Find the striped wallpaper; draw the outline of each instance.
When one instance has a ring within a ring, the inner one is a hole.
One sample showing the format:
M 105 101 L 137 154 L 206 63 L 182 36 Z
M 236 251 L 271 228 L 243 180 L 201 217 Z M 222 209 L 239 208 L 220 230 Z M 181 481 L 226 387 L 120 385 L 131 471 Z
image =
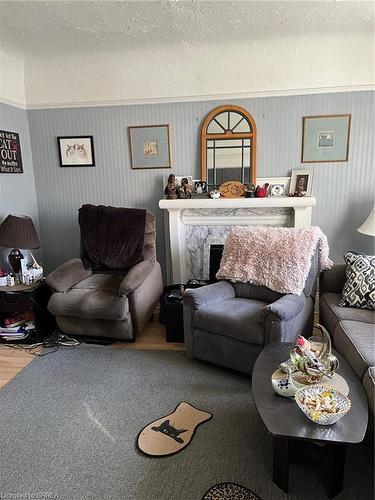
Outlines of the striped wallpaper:
M 0 223 L 9 213 L 18 214 L 23 214 L 31 216 L 38 230 L 38 218 L 37 201 L 33 169 L 32 155 L 30 139 L 28 119 L 26 111 L 15 107 L 4 104 L 0 104 L 0 129 L 19 133 L 23 166 L 23 174 L 0 174 Z M 9 249 L 0 246 L 0 268 L 7 264 Z M 34 251 L 36 258 L 40 252 Z
M 131 125 L 171 124 L 172 160 L 173 170 L 177 175 L 184 174 L 199 178 L 200 167 L 199 154 L 199 127 L 206 114 L 223 101 L 203 101 L 198 102 L 64 109 L 32 110 L 28 112 L 37 196 L 45 265 L 50 270 L 71 257 L 79 255 L 79 233 L 77 221 L 77 210 L 84 203 L 147 208 L 157 215 L 158 255 L 163 268 L 165 263 L 164 216 L 157 203 L 162 194 L 162 177 L 169 170 L 131 170 L 127 129 Z M 340 261 L 345 250 L 353 248 L 369 252 L 373 249 L 373 238 L 359 234 L 356 230 L 368 214 L 373 202 L 374 174 L 374 92 L 360 92 L 240 99 L 231 101 L 246 108 L 254 117 L 258 130 L 257 176 L 288 176 L 293 168 L 313 168 L 315 172 L 315 193 L 317 205 L 313 210 L 313 223 L 320 226 L 328 236 L 334 261 Z M 302 123 L 303 115 L 331 114 L 352 113 L 352 128 L 349 163 L 300 164 Z M 96 168 L 60 168 L 59 163 L 56 137 L 60 135 L 94 135 Z

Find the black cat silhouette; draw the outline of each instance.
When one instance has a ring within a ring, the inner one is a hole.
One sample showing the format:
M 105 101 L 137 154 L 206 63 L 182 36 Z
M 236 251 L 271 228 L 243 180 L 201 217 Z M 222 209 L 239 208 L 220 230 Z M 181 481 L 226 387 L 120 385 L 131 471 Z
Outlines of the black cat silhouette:
M 169 419 L 168 419 L 163 422 L 157 427 L 152 427 L 151 429 L 156 432 L 160 432 L 175 440 L 175 441 L 179 443 L 183 443 L 184 442 L 182 438 L 178 437 L 181 433 L 185 432 L 189 429 L 177 429 L 173 427 L 170 423 Z

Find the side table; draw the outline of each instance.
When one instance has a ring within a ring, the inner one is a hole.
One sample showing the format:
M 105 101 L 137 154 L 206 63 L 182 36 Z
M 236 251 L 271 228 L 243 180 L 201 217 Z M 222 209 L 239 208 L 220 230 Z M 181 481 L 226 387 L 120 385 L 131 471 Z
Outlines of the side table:
M 160 300 L 160 322 L 166 325 L 166 342 L 182 343 L 184 342 L 183 319 L 183 315 L 182 300 L 176 297 L 171 296 L 172 292 L 179 292 L 180 285 L 171 285 L 165 287 Z
M 28 285 L 19 285 L 0 287 L 0 313 L 16 313 L 25 309 L 29 304 L 35 315 L 35 340 L 42 340 L 52 333 L 56 327 L 55 317 L 48 312 L 47 307 L 50 295 L 49 288 L 44 280 L 35 283 Z
M 166 325 L 166 342 L 184 343 L 183 309 L 183 302 L 182 297 L 179 296 L 180 284 L 166 286 L 160 299 L 160 322 Z M 192 288 L 198 288 L 209 283 L 189 283 L 183 285 L 185 289 Z

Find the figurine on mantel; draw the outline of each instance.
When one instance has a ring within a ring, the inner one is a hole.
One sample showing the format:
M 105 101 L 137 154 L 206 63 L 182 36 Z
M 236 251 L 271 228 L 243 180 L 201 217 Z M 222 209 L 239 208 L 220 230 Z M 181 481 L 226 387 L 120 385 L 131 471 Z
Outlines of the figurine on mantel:
M 217 190 L 215 189 L 210 191 L 209 195 L 211 199 L 219 199 L 221 196 L 220 192 Z
M 175 176 L 174 174 L 170 174 L 168 178 L 168 182 L 164 192 L 165 195 L 167 195 L 167 199 L 177 199 L 178 195 L 177 194 L 177 189 L 175 181 Z
M 188 179 L 186 178 L 182 178 L 181 181 L 181 185 L 178 190 L 177 193 L 178 198 L 183 199 L 189 199 L 192 197 L 191 188 L 188 183 Z
M 267 197 L 267 194 L 269 185 L 270 184 L 266 183 L 261 187 L 258 185 L 255 191 L 255 197 L 258 198 Z
M 248 198 L 254 198 L 255 194 L 255 189 L 256 189 L 254 184 L 250 183 L 245 185 L 245 197 Z

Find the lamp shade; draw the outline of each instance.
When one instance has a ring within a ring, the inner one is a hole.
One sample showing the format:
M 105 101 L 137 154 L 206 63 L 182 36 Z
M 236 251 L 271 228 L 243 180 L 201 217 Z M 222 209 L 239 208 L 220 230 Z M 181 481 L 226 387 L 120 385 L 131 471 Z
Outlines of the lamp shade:
M 41 247 L 32 219 L 30 217 L 23 215 L 15 215 L 9 214 L 0 226 L 0 245 L 5 247 L 21 249 L 33 249 Z
M 375 205 L 374 205 L 369 215 L 365 221 L 358 229 L 359 232 L 367 235 L 374 236 L 375 236 Z

